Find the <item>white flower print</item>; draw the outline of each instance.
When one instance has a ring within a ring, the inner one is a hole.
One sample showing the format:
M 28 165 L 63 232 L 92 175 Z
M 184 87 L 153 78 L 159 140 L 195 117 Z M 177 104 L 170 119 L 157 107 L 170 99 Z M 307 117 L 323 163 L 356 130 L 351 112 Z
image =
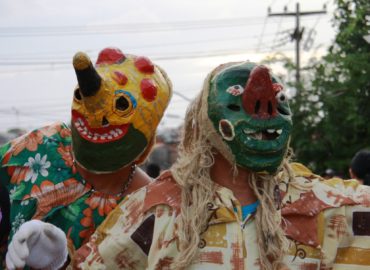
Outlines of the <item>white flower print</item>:
M 18 213 L 15 217 L 14 221 L 12 223 L 12 227 L 11 225 L 13 233 L 16 233 L 21 225 L 25 222 L 24 216 L 20 213 Z
M 35 157 L 36 158 L 29 157 L 27 162 L 23 166 L 28 166 L 30 169 L 27 173 L 25 177 L 25 181 L 29 181 L 30 179 L 33 184 L 35 182 L 37 178 L 39 173 L 43 176 L 45 177 L 49 174 L 48 173 L 47 169 L 49 168 L 51 164 L 47 159 L 47 155 L 44 155 L 41 159 L 41 156 L 38 152 Z
M 11 190 L 10 188 L 9 194 L 10 204 L 14 203 L 13 202 L 13 196 L 17 189 L 17 188 L 15 185 Z
M 24 200 L 22 201 L 21 201 L 20 205 L 23 206 L 27 206 L 29 204 L 29 200 Z

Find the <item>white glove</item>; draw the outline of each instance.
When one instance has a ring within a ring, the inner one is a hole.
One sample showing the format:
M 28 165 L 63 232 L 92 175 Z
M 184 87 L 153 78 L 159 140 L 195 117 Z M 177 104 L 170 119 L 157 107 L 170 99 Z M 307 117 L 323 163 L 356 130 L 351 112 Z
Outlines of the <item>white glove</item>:
M 64 232 L 54 225 L 37 220 L 31 220 L 21 225 L 19 229 L 14 235 L 12 240 L 8 247 L 8 251 L 6 255 L 6 265 L 9 270 L 13 270 L 17 268 L 22 268 L 26 265 L 36 269 L 53 270 L 61 268 L 67 260 L 68 253 L 67 248 L 67 240 Z

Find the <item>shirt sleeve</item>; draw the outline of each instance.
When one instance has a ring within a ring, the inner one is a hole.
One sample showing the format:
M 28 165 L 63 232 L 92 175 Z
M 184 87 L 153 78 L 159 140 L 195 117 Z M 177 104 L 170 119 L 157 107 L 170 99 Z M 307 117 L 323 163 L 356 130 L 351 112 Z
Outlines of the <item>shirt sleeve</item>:
M 124 201 L 110 213 L 103 223 L 99 226 L 88 242 L 75 252 L 72 258 L 73 269 L 130 269 L 134 270 L 139 269 L 156 269 L 155 265 L 163 263 L 161 259 L 164 253 L 168 255 L 173 248 L 176 248 L 176 243 L 172 240 L 175 226 L 172 226 L 175 218 L 169 206 L 161 205 L 154 207 L 143 213 L 143 202 L 145 194 L 145 190 L 134 194 Z
M 345 269 L 360 270 L 369 269 L 370 265 L 370 188 L 363 186 L 354 186 L 353 197 L 359 204 L 350 205 L 346 205 L 336 208 L 329 209 L 325 211 L 325 227 L 323 235 L 322 251 L 323 259 L 322 267 L 326 267 L 335 270 Z

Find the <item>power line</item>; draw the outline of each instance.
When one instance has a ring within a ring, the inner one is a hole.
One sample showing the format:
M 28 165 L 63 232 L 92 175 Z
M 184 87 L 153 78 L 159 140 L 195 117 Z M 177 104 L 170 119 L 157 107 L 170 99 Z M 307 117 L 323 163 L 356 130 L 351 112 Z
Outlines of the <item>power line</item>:
M 5 66 L 9 65 L 16 66 L 22 66 L 33 67 L 26 69 L 6 70 L 2 72 L 0 68 L 0 74 L 9 74 L 25 72 L 32 72 L 53 71 L 70 69 L 70 60 L 65 60 L 61 61 L 50 61 L 52 62 L 44 61 L 27 61 L 23 62 L 21 61 L 13 62 L 0 62 L 0 66 Z M 214 57 L 227 56 L 238 55 L 250 53 L 255 50 L 255 44 L 254 47 L 244 48 L 238 48 L 226 50 L 219 50 L 206 52 L 202 51 L 198 52 L 189 52 L 184 54 L 176 55 L 167 55 L 149 56 L 154 61 L 166 61 L 179 60 L 183 59 L 185 60 L 189 59 Z M 280 49 L 280 51 L 287 51 L 294 50 L 291 48 L 287 48 L 283 49 Z M 265 49 L 259 53 L 266 53 L 270 51 Z
M 201 58 L 217 56 L 234 55 L 243 54 L 247 53 L 246 50 L 250 50 L 256 47 L 251 47 L 249 48 L 238 48 L 226 50 L 218 50 L 210 51 L 206 52 L 202 51 L 187 52 L 182 54 L 168 55 L 163 55 L 151 56 L 150 58 L 157 61 L 160 60 L 174 60 L 190 58 Z M 7 65 L 20 66 L 18 65 L 27 66 L 41 66 L 45 65 L 50 66 L 71 65 L 71 60 L 41 60 L 39 61 L 6 61 L 0 62 L 0 65 Z
M 190 41 L 173 42 L 167 43 L 141 45 L 138 46 L 125 48 L 125 51 L 135 50 L 140 49 L 155 48 L 159 47 L 160 48 L 166 47 L 179 46 L 191 44 L 199 44 L 213 42 L 227 42 L 241 40 L 245 40 L 254 39 L 258 37 L 257 35 L 252 35 L 242 36 L 238 35 L 238 36 L 220 38 L 212 39 L 212 38 Z M 19 55 L 20 54 L 14 55 L 10 55 L 8 54 L 4 55 L 0 55 L 0 61 L 11 61 L 16 59 L 27 60 L 40 60 L 40 58 L 55 59 L 61 59 L 67 61 L 72 57 L 64 55 L 58 55 L 58 51 L 54 55 L 50 54 L 33 54 Z M 90 54 L 98 54 L 99 50 L 91 49 L 85 50 Z M 265 35 L 270 36 L 275 35 L 272 33 L 271 33 Z M 73 55 L 72 51 L 69 55 Z
M 135 23 L 102 25 L 80 26 L 51 26 L 29 27 L 0 27 L 0 37 L 14 37 L 37 36 L 54 36 L 77 35 L 111 34 L 124 32 L 129 33 L 155 32 L 172 31 L 212 28 L 225 28 L 249 25 L 256 25 L 261 24 L 263 17 L 250 17 L 248 18 L 216 19 L 212 20 L 185 21 L 150 23 Z
M 55 36 L 63 36 L 100 35 L 122 33 L 139 34 L 137 33 L 178 31 L 195 30 L 218 28 L 223 28 L 242 27 L 263 24 L 264 22 L 261 17 L 240 18 L 196 21 L 192 21 L 151 23 L 114 24 L 110 25 L 74 26 L 51 26 L 29 27 L 0 27 L 0 38 L 5 37 L 11 38 L 16 37 Z

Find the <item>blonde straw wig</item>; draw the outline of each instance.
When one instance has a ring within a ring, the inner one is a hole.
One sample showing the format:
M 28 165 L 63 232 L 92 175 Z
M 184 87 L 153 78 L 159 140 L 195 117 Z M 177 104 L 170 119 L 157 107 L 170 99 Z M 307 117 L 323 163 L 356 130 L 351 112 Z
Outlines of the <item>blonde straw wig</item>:
M 171 170 L 175 180 L 182 187 L 182 196 L 180 220 L 178 232 L 180 241 L 180 250 L 172 269 L 183 269 L 197 260 L 198 246 L 200 244 L 201 234 L 206 230 L 210 212 L 207 207 L 207 203 L 214 201 L 215 186 L 210 176 L 210 169 L 214 162 L 215 150 L 225 157 L 233 169 L 234 175 L 238 173 L 234 155 L 215 129 L 208 116 L 208 100 L 210 81 L 221 70 L 237 63 L 230 63 L 225 65 L 221 65 L 209 74 L 204 83 L 201 93 L 190 105 L 186 114 L 182 140 L 179 146 L 178 158 Z M 275 270 L 282 266 L 282 259 L 288 247 L 288 242 L 281 227 L 281 214 L 274 197 L 275 188 L 279 183 L 277 175 L 251 173 L 247 180 L 260 202 L 255 219 L 257 230 L 258 245 L 261 268 L 267 270 Z M 293 175 L 286 158 L 279 171 L 291 179 Z

